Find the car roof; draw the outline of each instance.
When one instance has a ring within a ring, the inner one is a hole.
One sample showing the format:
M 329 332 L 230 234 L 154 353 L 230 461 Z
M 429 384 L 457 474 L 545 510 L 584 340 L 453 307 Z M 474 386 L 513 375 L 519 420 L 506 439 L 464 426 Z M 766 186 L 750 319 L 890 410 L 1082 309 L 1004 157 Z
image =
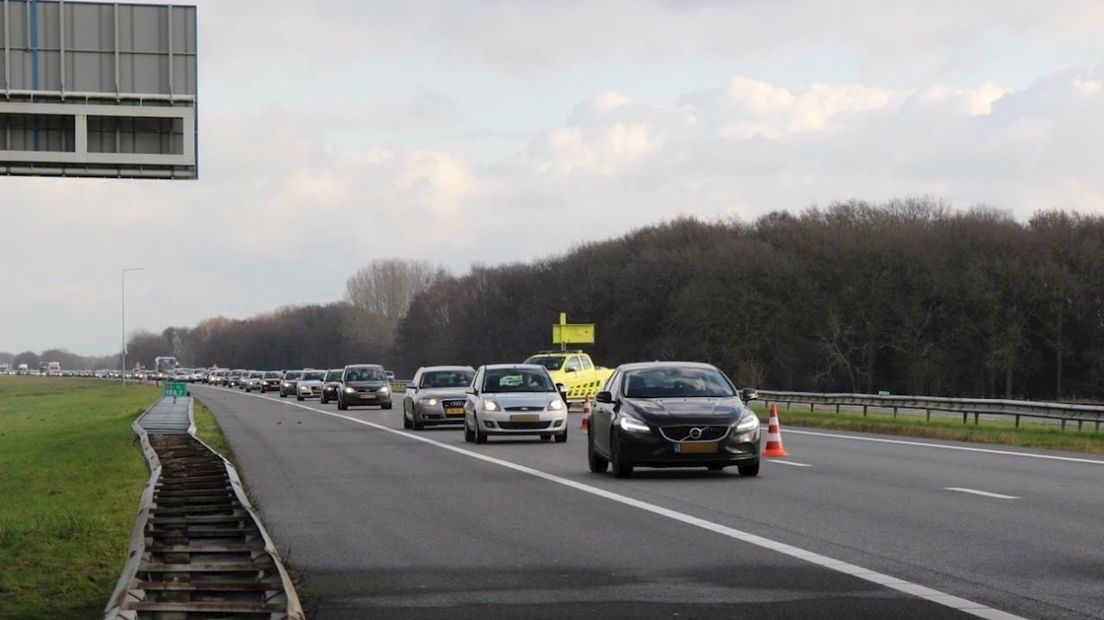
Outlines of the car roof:
M 716 366 L 707 363 L 699 362 L 667 361 L 655 361 L 651 362 L 644 362 L 628 363 L 618 366 L 618 370 L 627 371 L 677 367 L 714 370 L 718 370 Z
M 488 370 L 507 369 L 521 369 L 546 370 L 544 366 L 536 364 L 488 364 L 483 366 L 483 368 Z
M 475 368 L 468 366 L 458 366 L 443 365 L 439 366 L 427 366 L 419 368 L 419 372 L 454 371 L 470 371 L 474 372 Z
M 377 364 L 349 364 L 342 369 L 355 368 L 377 368 L 382 370 L 384 366 Z

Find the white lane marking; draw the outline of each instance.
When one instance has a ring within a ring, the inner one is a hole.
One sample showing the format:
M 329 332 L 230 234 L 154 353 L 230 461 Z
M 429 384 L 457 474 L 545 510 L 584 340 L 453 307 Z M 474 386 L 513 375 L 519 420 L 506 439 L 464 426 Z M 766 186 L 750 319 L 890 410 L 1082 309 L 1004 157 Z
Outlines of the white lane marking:
M 1020 499 L 1019 497 L 983 491 L 974 489 L 954 487 L 945 487 L 944 490 L 982 496 L 987 497 L 1001 499 L 1007 499 L 1011 500 Z
M 793 461 L 783 460 L 778 460 L 773 458 L 771 459 L 767 459 L 767 462 L 774 464 L 781 464 L 793 466 L 798 467 L 810 467 L 812 465 Z
M 924 447 L 1002 455 L 1060 461 L 1082 463 L 1098 465 L 1104 465 L 1104 460 L 1096 460 L 1092 459 L 1030 453 L 961 446 L 946 445 L 931 443 L 858 436 L 829 433 L 794 430 L 790 429 L 785 431 L 788 434 L 794 434 L 842 439 Z
M 458 454 L 506 468 L 683 523 L 779 553 L 908 594 L 972 615 L 993 620 L 1024 620 L 1023 618 L 930 588 L 846 562 L 677 511 L 551 474 L 519 464 L 440 442 L 426 437 L 337 413 L 322 410 L 294 402 L 285 402 L 286 405 L 341 419 L 437 447 Z M 261 395 L 239 394 L 245 396 L 274 400 Z

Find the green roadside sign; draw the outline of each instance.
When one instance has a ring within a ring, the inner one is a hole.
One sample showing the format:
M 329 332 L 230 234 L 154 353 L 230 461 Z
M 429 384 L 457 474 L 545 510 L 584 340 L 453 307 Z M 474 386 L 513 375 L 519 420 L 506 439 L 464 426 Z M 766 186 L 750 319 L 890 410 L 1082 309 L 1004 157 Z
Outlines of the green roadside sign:
M 175 382 L 163 382 L 163 397 L 183 397 L 187 396 L 187 387 L 185 383 Z

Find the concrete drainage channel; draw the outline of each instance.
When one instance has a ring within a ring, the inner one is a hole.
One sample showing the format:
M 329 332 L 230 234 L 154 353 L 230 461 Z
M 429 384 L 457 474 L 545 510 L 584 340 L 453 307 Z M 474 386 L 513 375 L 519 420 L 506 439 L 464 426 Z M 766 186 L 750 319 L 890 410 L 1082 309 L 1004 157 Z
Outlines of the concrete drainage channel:
M 186 620 L 224 618 L 265 618 L 269 620 L 303 620 L 304 616 L 298 597 L 272 542 L 248 500 L 233 466 L 193 435 L 195 431 L 191 398 L 164 398 L 132 424 L 152 473 L 142 496 L 126 565 L 105 611 L 105 620 Z

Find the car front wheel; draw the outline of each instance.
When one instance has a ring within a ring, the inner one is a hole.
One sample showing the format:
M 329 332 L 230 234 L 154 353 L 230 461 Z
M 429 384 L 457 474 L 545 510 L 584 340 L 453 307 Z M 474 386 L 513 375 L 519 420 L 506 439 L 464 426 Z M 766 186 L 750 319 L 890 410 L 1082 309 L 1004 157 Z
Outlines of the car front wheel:
M 612 467 L 613 473 L 617 478 L 628 478 L 632 476 L 634 467 L 622 454 L 617 435 L 612 433 L 610 440 L 610 444 L 611 458 L 610 463 Z
M 464 436 L 465 442 L 469 443 L 474 442 L 475 438 L 475 434 L 473 430 L 469 426 L 465 420 L 464 431 Z
M 603 473 L 608 470 L 609 461 L 600 455 L 596 450 L 593 443 L 593 438 L 588 434 L 588 462 L 590 471 L 594 473 Z
M 753 477 L 758 475 L 760 467 L 760 464 L 757 460 L 755 463 L 747 465 L 742 465 L 738 466 L 738 471 L 741 476 Z

